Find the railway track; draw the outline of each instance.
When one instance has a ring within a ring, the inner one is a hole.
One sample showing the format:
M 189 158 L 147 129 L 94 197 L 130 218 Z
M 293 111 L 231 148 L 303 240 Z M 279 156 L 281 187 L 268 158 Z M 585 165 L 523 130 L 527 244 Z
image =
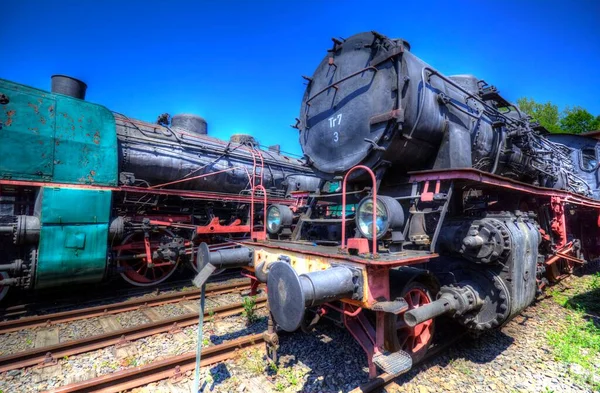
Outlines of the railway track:
M 198 316 L 195 312 L 154 322 L 140 325 L 125 329 L 120 329 L 107 333 L 76 340 L 72 340 L 49 346 L 40 347 L 6 356 L 0 357 L 0 372 L 42 364 L 54 363 L 57 359 L 120 344 L 161 333 L 176 331 L 181 328 L 197 324 Z M 238 303 L 205 310 L 204 317 L 213 316 L 224 317 L 239 314 L 245 309 L 242 303 Z M 256 300 L 256 307 L 263 307 L 266 303 L 266 298 L 260 298 Z
M 177 379 L 182 377 L 184 373 L 195 368 L 196 358 L 196 352 L 188 352 L 181 355 L 172 357 L 145 365 L 124 370 L 58 388 L 50 391 L 56 393 L 93 392 L 113 392 L 131 389 L 164 379 L 171 378 Z M 201 365 L 202 367 L 224 361 L 234 356 L 236 350 L 259 346 L 264 343 L 263 334 L 259 333 L 237 339 L 221 344 L 205 348 L 202 352 Z
M 69 322 L 89 318 L 114 314 L 177 302 L 194 300 L 200 298 L 201 294 L 201 289 L 187 291 L 160 295 L 154 297 L 137 299 L 105 305 L 43 315 L 22 318 L 8 321 L 0 322 L 0 334 L 3 334 L 19 330 L 43 326 L 48 327 L 58 323 Z M 230 284 L 208 285 L 206 291 L 206 296 L 212 296 L 250 289 L 250 283 L 235 282 Z
M 163 292 L 176 291 L 190 286 L 190 278 L 186 278 L 162 283 L 152 287 L 129 287 L 123 288 L 121 283 L 108 283 L 93 287 L 93 289 L 78 296 L 77 303 L 73 306 L 82 307 L 87 307 L 93 304 L 112 303 L 117 302 L 119 298 L 134 297 L 139 297 L 147 295 L 158 295 Z M 46 300 L 40 299 L 41 294 L 37 294 L 23 293 L 19 300 L 10 302 L 5 299 L 2 301 L 7 303 L 4 307 L 0 308 L 0 319 L 19 318 L 34 314 L 39 314 L 42 309 L 45 313 L 56 312 L 65 308 L 64 304 L 68 304 L 73 302 L 73 298 L 72 293 L 66 294 L 64 289 L 43 292 L 44 297 L 52 300 Z M 217 285 L 232 279 L 242 278 L 239 271 L 235 271 L 231 273 L 226 272 L 210 278 L 208 283 Z

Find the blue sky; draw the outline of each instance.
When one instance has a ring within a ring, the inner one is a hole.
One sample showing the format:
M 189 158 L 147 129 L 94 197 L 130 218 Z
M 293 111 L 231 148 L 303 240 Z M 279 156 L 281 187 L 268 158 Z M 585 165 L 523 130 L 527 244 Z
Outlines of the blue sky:
M 600 1 L 433 1 L 422 2 L 388 1 L 166 1 L 2 0 L 0 15 L 0 77 L 44 89 L 50 89 L 49 75 L 60 73 L 77 77 L 89 84 L 87 99 L 134 118 L 153 122 L 160 113 L 196 113 L 208 119 L 210 134 L 224 139 L 239 132 L 254 134 L 263 145 L 280 143 L 285 151 L 300 153 L 297 131 L 289 127 L 298 115 L 304 87 L 300 75 L 311 75 L 331 44 L 330 37 L 346 37 L 362 31 L 375 30 L 392 37 L 402 37 L 411 43 L 412 52 L 447 75 L 471 73 L 497 87 L 510 101 L 525 96 L 566 106 L 581 105 L 596 115 L 600 114 Z

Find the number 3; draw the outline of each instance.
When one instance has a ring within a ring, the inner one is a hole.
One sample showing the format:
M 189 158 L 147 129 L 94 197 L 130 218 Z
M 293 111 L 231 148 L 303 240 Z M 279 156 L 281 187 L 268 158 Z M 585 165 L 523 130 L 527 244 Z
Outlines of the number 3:
M 338 132 L 334 132 L 334 140 L 333 138 L 334 142 L 338 142 L 339 138 L 339 136 Z

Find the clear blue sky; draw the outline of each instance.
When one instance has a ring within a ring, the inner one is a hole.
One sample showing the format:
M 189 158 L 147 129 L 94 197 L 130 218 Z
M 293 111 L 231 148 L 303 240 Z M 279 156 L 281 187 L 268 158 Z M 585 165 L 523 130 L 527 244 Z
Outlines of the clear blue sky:
M 0 77 L 49 90 L 51 73 L 69 74 L 83 80 L 89 85 L 87 99 L 134 118 L 153 122 L 160 113 L 192 112 L 207 118 L 211 135 L 223 138 L 241 132 L 254 134 L 264 145 L 280 143 L 283 150 L 300 153 L 297 131 L 289 127 L 297 117 L 304 88 L 300 74 L 311 75 L 331 44 L 330 37 L 347 37 L 360 31 L 375 30 L 392 37 L 402 37 L 411 43 L 413 53 L 446 74 L 472 73 L 494 85 L 511 101 L 525 95 L 540 101 L 552 101 L 560 106 L 580 104 L 595 115 L 600 114 L 600 1 L 457 1 L 310 1 L 184 1 L 0 0 Z

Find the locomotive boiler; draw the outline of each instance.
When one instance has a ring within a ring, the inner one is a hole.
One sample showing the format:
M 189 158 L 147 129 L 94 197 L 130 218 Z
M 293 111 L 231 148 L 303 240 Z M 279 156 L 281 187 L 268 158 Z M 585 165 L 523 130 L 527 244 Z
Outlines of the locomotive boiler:
M 374 31 L 334 41 L 307 84 L 296 126 L 307 164 L 323 179 L 320 190 L 309 195 L 306 205 L 294 211 L 283 205 L 272 204 L 267 211 L 268 240 L 245 245 L 244 262 L 257 279 L 267 283 L 270 310 L 275 324 L 286 331 L 308 330 L 323 316 L 338 318 L 366 351 L 371 376 L 376 376 L 377 368 L 394 375 L 407 371 L 425 355 L 435 336 L 437 317 L 444 315 L 471 330 L 480 332 L 501 326 L 534 301 L 541 288 L 571 273 L 575 267 L 599 256 L 599 226 L 598 142 L 593 136 L 551 135 L 498 93 L 497 89 L 471 75 L 445 76 L 413 54 L 407 41 L 387 37 Z M 226 250 L 217 254 L 207 252 L 201 256 L 201 265 L 240 265 L 239 255 Z M 265 338 L 275 347 L 277 339 L 273 328 Z
M 52 93 L 0 79 L 0 275 L 0 294 L 4 295 L 10 285 L 30 289 L 46 288 L 66 284 L 98 283 L 115 271 L 132 284 L 146 286 L 162 282 L 187 260 L 195 268 L 193 256 L 199 242 L 206 241 L 216 248 L 233 246 L 228 239 L 235 237 L 249 237 L 261 232 L 261 216 L 267 198 L 287 206 L 295 204 L 291 194 L 300 190 L 314 190 L 319 182 L 300 160 L 281 154 L 276 146 L 264 151 L 250 135 L 235 135 L 230 142 L 207 136 L 207 123 L 199 116 L 190 115 L 160 116 L 156 124 L 138 121 L 84 100 L 86 84 L 73 78 L 57 75 L 52 78 Z

